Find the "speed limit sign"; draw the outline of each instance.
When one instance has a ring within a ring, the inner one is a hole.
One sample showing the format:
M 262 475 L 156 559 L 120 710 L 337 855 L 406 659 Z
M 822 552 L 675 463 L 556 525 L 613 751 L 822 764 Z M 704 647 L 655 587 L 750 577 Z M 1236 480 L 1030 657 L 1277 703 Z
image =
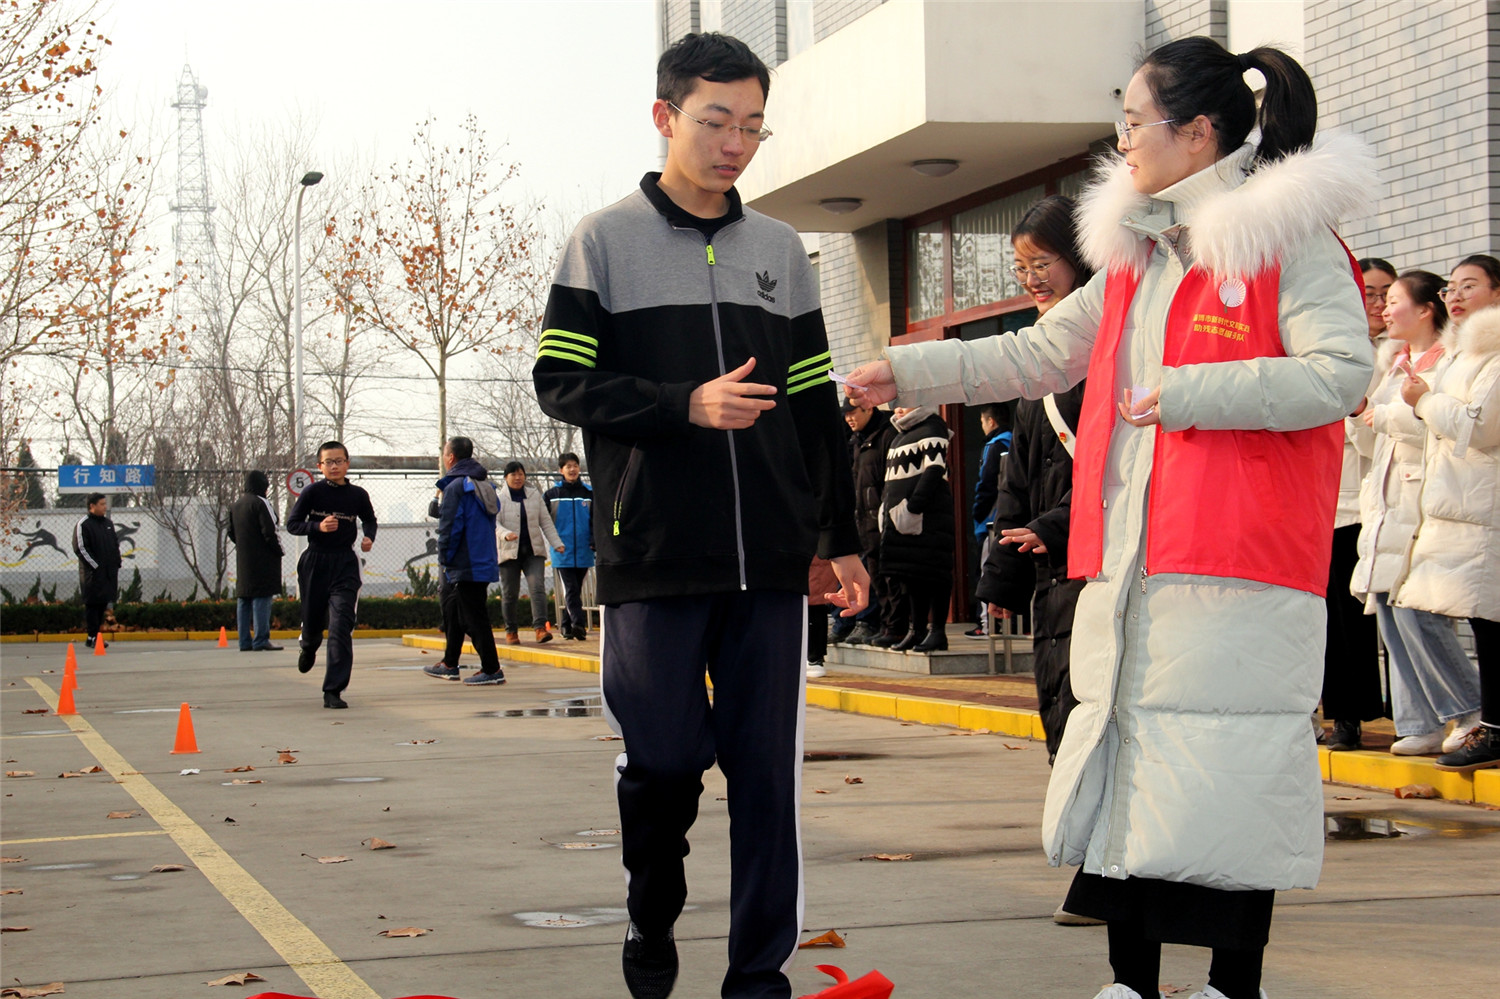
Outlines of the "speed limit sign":
M 286 484 L 289 491 L 293 496 L 298 496 L 316 481 L 314 473 L 305 469 L 296 469 L 288 473 L 286 480 Z

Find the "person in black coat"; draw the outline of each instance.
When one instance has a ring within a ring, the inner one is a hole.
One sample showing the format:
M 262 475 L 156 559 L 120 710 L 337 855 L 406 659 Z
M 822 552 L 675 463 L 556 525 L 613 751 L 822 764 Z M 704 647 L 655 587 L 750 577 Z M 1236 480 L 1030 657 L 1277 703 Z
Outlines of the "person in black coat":
M 240 651 L 279 651 L 281 647 L 272 644 L 270 638 L 270 619 L 273 598 L 283 592 L 282 563 L 284 552 L 279 535 L 275 511 L 267 499 L 269 480 L 265 472 L 253 470 L 246 474 L 243 493 L 231 508 L 227 537 L 236 547 L 236 580 L 237 616 Z
M 85 608 L 87 646 L 92 648 L 96 642 L 106 609 L 118 597 L 118 576 L 122 561 L 119 542 L 113 523 L 108 516 L 109 499 L 103 493 L 91 493 L 86 496 L 87 515 L 78 521 L 74 530 L 72 548 L 79 558 L 80 592 Z
M 845 420 L 851 431 L 850 448 L 855 494 L 855 518 L 861 546 L 861 556 L 871 580 L 871 598 L 869 607 L 854 619 L 835 618 L 833 639 L 848 644 L 870 644 L 886 648 L 904 637 L 908 629 L 908 615 L 905 602 L 889 577 L 882 572 L 880 562 L 880 511 L 885 479 L 887 453 L 896 434 L 888 411 L 863 409 L 847 402 L 843 408 Z M 847 628 L 840 628 L 840 622 L 850 622 Z
M 896 651 L 934 652 L 947 649 L 945 628 L 952 588 L 955 521 L 946 463 L 950 431 L 933 406 L 911 409 L 897 408 L 892 423 L 897 433 L 888 451 L 880 521 L 881 535 L 880 555 L 881 570 L 899 583 L 908 605 L 911 624 L 906 636 L 889 647 Z

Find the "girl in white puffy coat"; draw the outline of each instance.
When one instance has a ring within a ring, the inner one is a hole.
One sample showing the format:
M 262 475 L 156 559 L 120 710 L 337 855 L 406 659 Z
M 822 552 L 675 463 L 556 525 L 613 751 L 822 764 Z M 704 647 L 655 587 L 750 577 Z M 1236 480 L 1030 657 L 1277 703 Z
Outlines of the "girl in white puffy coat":
M 1436 377 L 1407 378 L 1402 391 L 1428 430 L 1422 505 L 1423 521 L 1412 550 L 1411 569 L 1395 600 L 1399 608 L 1468 618 L 1474 635 L 1482 694 L 1482 713 L 1473 727 L 1461 723 L 1454 734 L 1463 740 L 1438 760 L 1438 768 L 1462 773 L 1500 765 L 1500 303 L 1472 312 L 1480 302 L 1500 302 L 1500 263 L 1490 256 L 1470 257 L 1454 271 L 1449 301 L 1458 293 L 1463 321 L 1444 336 L 1453 359 Z
M 1393 606 L 1391 597 L 1406 576 L 1412 545 L 1422 518 L 1421 507 L 1428 429 L 1401 396 L 1402 383 L 1411 375 L 1436 379 L 1448 367 L 1452 357 L 1439 341 L 1437 330 L 1448 317 L 1439 295 L 1444 280 L 1426 271 L 1407 271 L 1388 290 L 1385 318 L 1390 339 L 1380 352 L 1379 366 L 1386 371 L 1356 419 L 1375 432 L 1372 465 L 1362 487 L 1359 556 L 1349 589 L 1375 614 L 1389 656 L 1392 709 L 1398 738 L 1390 750 L 1397 755 L 1431 754 L 1443 749 L 1445 722 L 1456 719 L 1464 732 L 1478 721 L 1479 689 L 1477 672 L 1459 644 L 1451 618 L 1414 608 Z

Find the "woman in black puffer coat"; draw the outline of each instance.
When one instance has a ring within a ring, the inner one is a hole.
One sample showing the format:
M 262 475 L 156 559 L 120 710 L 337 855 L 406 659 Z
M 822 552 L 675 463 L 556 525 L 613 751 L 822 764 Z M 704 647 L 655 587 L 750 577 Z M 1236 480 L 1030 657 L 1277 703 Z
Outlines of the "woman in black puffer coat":
M 901 585 L 910 609 L 911 630 L 891 649 L 927 653 L 947 649 L 945 626 L 953 582 L 954 514 L 946 467 L 950 431 L 933 406 L 914 409 L 897 409 L 892 424 L 897 432 L 887 453 L 886 476 L 880 515 L 881 543 L 881 570 Z

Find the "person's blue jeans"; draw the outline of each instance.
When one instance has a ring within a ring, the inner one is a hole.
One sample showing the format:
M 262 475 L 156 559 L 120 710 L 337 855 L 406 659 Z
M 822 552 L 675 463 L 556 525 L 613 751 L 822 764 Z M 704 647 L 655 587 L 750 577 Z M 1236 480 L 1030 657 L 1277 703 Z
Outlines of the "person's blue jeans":
M 1439 730 L 1446 721 L 1477 711 L 1481 701 L 1477 667 L 1469 660 L 1458 641 L 1452 618 L 1414 609 L 1389 606 L 1387 594 L 1376 594 L 1377 620 L 1381 637 L 1388 651 L 1392 708 L 1397 737 L 1421 735 Z
M 270 645 L 270 621 L 273 597 L 269 595 L 255 598 L 237 598 L 237 617 L 240 651 L 262 650 Z
M 518 605 L 520 577 L 524 573 L 528 584 L 532 616 L 532 626 L 537 629 L 545 628 L 548 619 L 544 572 L 545 560 L 544 556 L 534 555 L 524 559 L 515 559 L 499 563 L 502 598 L 502 608 L 505 628 L 508 633 L 518 631 Z

